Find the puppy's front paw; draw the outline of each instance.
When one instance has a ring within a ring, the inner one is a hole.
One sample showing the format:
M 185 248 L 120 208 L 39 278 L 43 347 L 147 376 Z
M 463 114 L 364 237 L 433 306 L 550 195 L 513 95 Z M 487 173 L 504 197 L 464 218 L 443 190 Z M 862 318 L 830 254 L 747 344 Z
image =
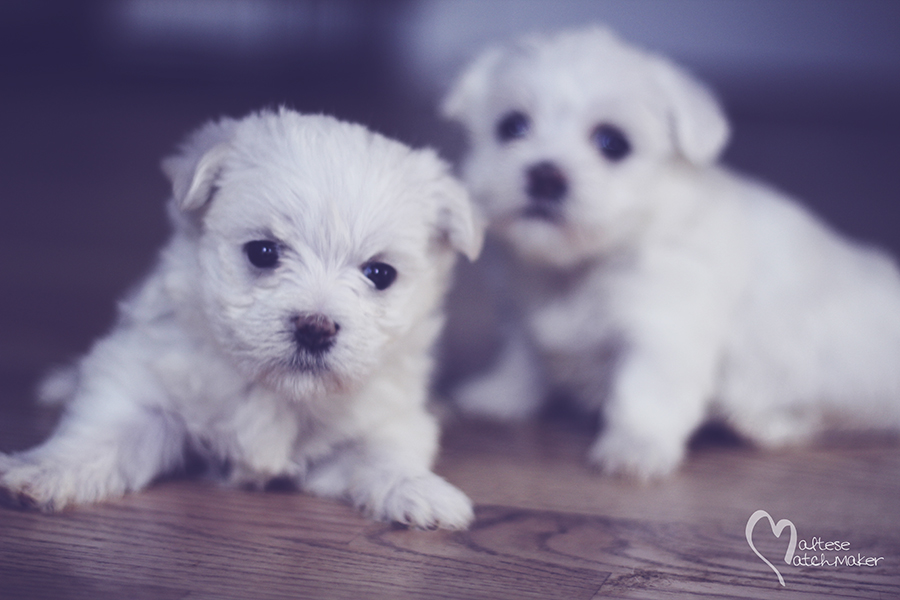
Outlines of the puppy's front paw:
M 458 390 L 454 397 L 456 404 L 464 414 L 480 418 L 499 421 L 522 421 L 532 416 L 537 410 L 540 401 L 531 390 L 523 390 L 519 393 L 518 387 L 498 378 L 486 377 L 468 383 Z
M 440 477 L 431 472 L 413 477 L 406 477 L 398 479 L 386 489 L 370 494 L 358 503 L 369 516 L 377 520 L 398 522 L 419 529 L 432 529 L 439 528 L 457 530 L 466 529 L 474 518 L 472 503 L 464 493 Z
M 11 474 L 16 470 L 17 464 L 16 459 L 8 455 L 0 454 L 0 505 L 13 508 L 24 509 L 36 508 L 35 500 L 22 485 L 18 485 L 16 481 L 18 478 Z
M 0 504 L 17 509 L 52 511 L 60 509 L 70 502 L 75 491 L 68 490 L 62 474 L 56 473 L 48 465 L 14 456 L 0 455 Z
M 458 407 L 465 413 L 473 416 L 504 421 L 524 420 L 534 415 L 539 409 L 544 398 L 545 386 L 540 374 L 540 368 L 526 341 L 520 338 L 515 338 L 507 343 L 497 360 L 497 365 L 489 371 L 464 383 L 454 394 L 454 399 Z
M 588 456 L 589 462 L 600 469 L 605 473 L 630 477 L 646 482 L 668 476 L 675 470 L 682 460 L 684 453 L 683 443 L 666 443 L 660 440 L 619 431 L 607 431 L 592 445 Z
M 540 408 L 542 399 L 539 391 L 540 387 L 533 377 L 511 377 L 505 372 L 493 372 L 466 383 L 456 391 L 452 398 L 463 413 L 475 417 L 497 421 L 523 421 L 533 416 Z
M 125 494 L 126 483 L 121 474 L 113 466 L 109 457 L 97 458 L 93 460 L 89 457 L 62 457 L 57 454 L 36 450 L 14 455 L 0 455 L 0 503 L 16 508 L 39 510 L 46 512 L 58 511 L 70 505 L 89 503 Z

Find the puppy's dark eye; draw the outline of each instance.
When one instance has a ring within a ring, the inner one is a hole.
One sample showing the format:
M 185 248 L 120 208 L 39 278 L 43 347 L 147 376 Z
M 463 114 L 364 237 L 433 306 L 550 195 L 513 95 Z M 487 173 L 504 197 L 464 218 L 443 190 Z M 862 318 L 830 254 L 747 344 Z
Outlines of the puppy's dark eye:
M 244 250 L 250 263 L 256 267 L 263 269 L 270 269 L 275 267 L 279 260 L 279 248 L 277 243 L 269 240 L 259 240 L 249 242 L 244 245 Z
M 367 278 L 373 282 L 377 290 L 384 290 L 393 284 L 397 276 L 397 272 L 395 268 L 385 263 L 377 262 L 372 262 L 362 266 L 362 272 Z
M 514 111 L 503 116 L 497 124 L 496 133 L 497 138 L 502 142 L 506 142 L 525 137 L 528 133 L 530 129 L 530 121 L 527 115 L 518 111 Z
M 631 151 L 631 145 L 628 139 L 622 130 L 613 125 L 607 124 L 601 124 L 594 129 L 591 136 L 592 141 L 600 152 L 609 160 L 615 162 L 625 158 Z

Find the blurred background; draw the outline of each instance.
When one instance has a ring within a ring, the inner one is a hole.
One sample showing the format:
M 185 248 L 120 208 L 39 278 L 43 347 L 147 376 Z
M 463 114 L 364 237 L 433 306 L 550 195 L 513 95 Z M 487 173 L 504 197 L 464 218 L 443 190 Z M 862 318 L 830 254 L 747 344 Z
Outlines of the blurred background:
M 673 57 L 717 89 L 734 124 L 734 137 L 724 161 L 798 196 L 840 231 L 900 253 L 900 2 L 889 0 L 101 0 L 90 1 L 2 0 L 0 10 L 0 403 L 25 398 L 40 372 L 85 350 L 113 321 L 116 299 L 152 265 L 156 249 L 168 235 L 163 206 L 169 190 L 157 166 L 188 131 L 210 118 L 284 104 L 302 111 L 327 113 L 359 122 L 412 145 L 436 147 L 447 159 L 457 160 L 465 144 L 461 132 L 439 120 L 435 107 L 459 69 L 486 45 L 525 33 L 603 21 L 630 40 Z M 478 268 L 463 267 L 454 300 L 453 329 L 443 348 L 448 361 L 441 377 L 445 383 L 478 366 L 485 354 L 466 351 L 480 329 L 477 296 L 485 281 Z

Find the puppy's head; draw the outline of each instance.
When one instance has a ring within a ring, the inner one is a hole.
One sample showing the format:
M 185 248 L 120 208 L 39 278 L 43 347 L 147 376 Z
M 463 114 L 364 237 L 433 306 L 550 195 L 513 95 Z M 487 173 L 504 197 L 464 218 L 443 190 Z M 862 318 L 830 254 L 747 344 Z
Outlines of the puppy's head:
M 565 267 L 634 239 L 659 207 L 660 197 L 649 188 L 661 168 L 677 164 L 699 168 L 716 161 L 728 138 L 728 124 L 716 100 L 704 87 L 667 60 L 628 46 L 606 29 L 597 27 L 546 37 L 529 37 L 509 47 L 489 49 L 465 70 L 443 104 L 443 115 L 466 126 L 471 148 L 464 165 L 464 175 L 476 199 L 483 205 L 492 224 L 524 257 Z
M 450 176 L 444 163 L 431 151 L 415 151 L 363 128 L 323 116 L 305 116 L 283 109 L 277 112 L 262 112 L 238 121 L 224 120 L 207 125 L 189 138 L 179 154 L 162 163 L 174 186 L 170 209 L 176 224 L 176 235 L 197 253 L 196 282 L 203 323 L 224 353 L 249 376 L 303 394 L 352 388 L 385 362 L 406 352 L 424 353 L 437 330 L 437 312 L 457 250 L 474 259 L 481 245 L 481 228 L 463 188 Z

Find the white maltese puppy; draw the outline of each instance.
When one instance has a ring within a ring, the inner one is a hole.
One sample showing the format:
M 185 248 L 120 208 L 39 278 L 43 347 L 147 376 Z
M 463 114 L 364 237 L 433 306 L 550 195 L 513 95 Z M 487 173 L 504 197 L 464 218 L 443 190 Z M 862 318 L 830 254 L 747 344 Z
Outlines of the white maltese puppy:
M 681 462 L 690 436 L 706 419 L 720 419 L 763 447 L 801 442 L 832 425 L 897 427 L 900 422 L 900 279 L 893 263 L 882 253 L 848 242 L 782 193 L 737 175 L 716 164 L 730 130 L 717 100 L 699 83 L 667 60 L 625 44 L 609 31 L 596 27 L 544 37 L 528 37 L 506 48 L 488 50 L 465 71 L 443 105 L 444 114 L 467 128 L 471 149 L 462 166 L 465 179 L 496 233 L 513 251 L 513 288 L 523 321 L 492 372 L 463 386 L 456 397 L 464 409 L 484 415 L 511 418 L 533 414 L 550 388 L 563 388 L 593 410 L 601 410 L 604 426 L 590 452 L 590 461 L 604 470 L 645 479 L 668 474 Z
M 458 250 L 473 259 L 480 250 L 482 231 L 465 191 L 433 151 L 415 151 L 357 125 L 281 110 L 210 123 L 192 135 L 179 153 L 162 163 L 174 190 L 168 207 L 175 232 L 151 274 L 121 306 L 119 324 L 80 361 L 74 371 L 50 378 L 43 395 L 65 398 L 67 411 L 51 439 L 34 449 L 0 458 L 0 488 L 8 501 L 45 510 L 102 500 L 145 487 L 157 476 L 179 467 L 188 448 L 229 467 L 231 483 L 260 487 L 270 480 L 287 478 L 314 495 L 347 498 L 372 518 L 422 527 L 465 528 L 473 518 L 472 505 L 465 495 L 430 470 L 438 445 L 438 425 L 426 409 L 432 346 L 442 327 L 442 302 Z

